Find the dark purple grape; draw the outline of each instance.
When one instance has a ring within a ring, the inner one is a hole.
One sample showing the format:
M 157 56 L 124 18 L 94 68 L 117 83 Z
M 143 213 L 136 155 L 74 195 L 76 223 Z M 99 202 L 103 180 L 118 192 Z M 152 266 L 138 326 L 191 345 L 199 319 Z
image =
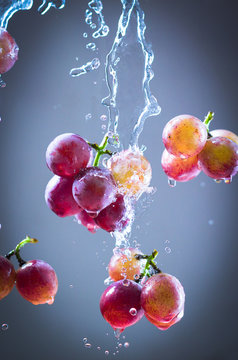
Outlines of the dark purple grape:
M 64 178 L 54 175 L 50 180 L 47 185 L 45 192 L 45 199 L 47 204 L 52 211 L 57 215 L 61 217 L 71 216 L 78 213 L 82 210 L 75 201 L 72 192 L 72 187 L 74 179 L 70 178 Z
M 125 279 L 113 283 L 105 290 L 101 297 L 100 302 L 100 309 L 103 316 L 106 321 L 112 326 L 114 330 L 119 330 L 122 332 L 125 328 L 133 325 L 140 320 L 143 316 L 144 312 L 141 306 L 140 298 L 142 289 L 140 285 L 133 281 Z
M 11 36 L 4 28 L 0 28 L 0 74 L 2 74 L 10 70 L 13 66 L 18 58 L 18 53 L 19 49 L 15 41 Z
M 116 200 L 108 206 L 101 211 L 95 219 L 95 221 L 99 227 L 109 232 L 118 231 L 120 231 L 125 227 L 129 220 L 126 217 L 126 207 L 124 199 L 124 195 L 118 194 L 116 196 Z
M 9 294 L 13 288 L 15 283 L 15 279 L 16 275 L 14 267 L 10 261 L 6 258 L 2 256 L 0 256 L 0 300 L 1 300 Z
M 117 188 L 114 180 L 109 170 L 105 169 L 101 169 L 97 167 L 90 167 L 81 171 L 78 176 L 75 180 L 73 184 L 73 194 L 74 198 L 78 205 L 89 213 L 97 213 L 106 207 L 114 201 L 117 192 Z
M 91 159 L 92 153 L 92 149 L 85 140 L 78 135 L 71 133 L 66 133 L 56 137 L 49 145 L 46 152 L 46 161 L 47 165 L 52 172 L 57 175 L 64 177 L 74 177 L 78 174 L 80 170 L 88 166 Z

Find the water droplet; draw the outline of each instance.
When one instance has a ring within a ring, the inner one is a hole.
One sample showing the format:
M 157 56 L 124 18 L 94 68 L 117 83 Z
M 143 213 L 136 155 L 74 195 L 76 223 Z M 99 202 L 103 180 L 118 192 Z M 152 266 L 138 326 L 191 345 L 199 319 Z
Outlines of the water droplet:
M 106 130 L 106 125 L 102 124 L 104 125 L 101 126 L 102 130 Z
M 88 37 L 88 35 L 85 31 L 85 33 L 83 33 L 83 37 L 86 38 Z
M 110 276 L 104 280 L 104 283 L 106 286 L 111 285 L 109 284 L 113 281 L 110 277 Z
M 96 50 L 96 44 L 94 43 L 88 43 L 86 46 L 86 48 L 91 50 L 94 51 Z
M 85 348 L 91 348 L 93 346 L 89 343 L 85 343 L 84 347 L 85 345 Z
M 114 351 L 113 355 L 115 356 L 116 354 Z
M 97 28 L 96 27 L 96 24 L 94 23 L 93 23 L 89 26 L 93 29 Z
M 106 357 L 107 356 L 109 355 L 109 351 L 107 349 L 105 352 Z
M 230 184 L 232 181 L 232 177 L 229 178 L 225 179 L 224 180 L 225 185 L 226 184 Z
M 108 334 L 110 333 L 105 333 L 106 336 L 110 335 Z
M 128 279 L 124 279 L 122 282 L 123 285 L 127 287 L 131 284 L 130 283 Z
M 118 347 L 121 348 L 122 346 L 121 342 L 120 344 L 119 342 Z
M 119 329 L 115 329 L 114 334 L 117 339 L 119 339 L 121 334 L 121 329 L 117 328 Z
M 99 346 L 98 345 L 97 350 L 101 350 L 101 347 Z
M 92 114 L 90 113 L 88 113 L 85 117 L 86 122 L 87 121 L 91 119 L 92 118 Z
M 171 253 L 171 248 L 169 247 L 165 247 L 165 250 L 167 254 Z
M 129 312 L 132 316 L 136 316 L 137 314 L 137 310 L 135 308 L 131 308 L 129 311 Z
M 124 339 L 127 337 L 124 335 L 121 337 Z
M 87 337 L 83 338 L 83 342 L 86 343 L 87 343 L 87 338 L 85 338 Z
M 54 303 L 54 299 L 56 299 L 52 296 L 47 302 L 47 304 L 52 305 Z
M 168 179 L 168 185 L 171 187 L 175 187 L 176 185 L 176 180 L 169 178 Z
M 92 71 L 97 69 L 100 65 L 100 60 L 98 58 L 94 58 L 92 61 L 85 64 L 78 68 L 74 68 L 70 70 L 70 76 L 75 77 L 77 77 L 83 74 L 85 74 Z
M 221 181 L 222 180 L 218 179 L 213 180 L 217 183 L 221 183 Z
M 140 276 L 139 274 L 135 274 L 134 277 L 135 280 L 137 280 L 141 277 Z
M 2 323 L 2 330 L 4 331 L 8 330 L 8 324 L 4 323 L 3 325 Z
M 73 288 L 73 285 L 71 284 L 68 286 L 71 288 Z
M 6 87 L 6 83 L 4 81 L 1 77 L 0 75 L 0 86 L 1 88 L 5 88 Z
M 116 66 L 120 60 L 120 57 L 119 57 L 115 60 L 114 65 L 115 66 Z
M 129 342 L 125 342 L 124 345 L 125 348 L 128 348 L 130 346 Z
M 212 226 L 213 224 L 214 226 L 214 220 L 210 219 L 208 222 L 208 224 Z
M 107 115 L 104 115 L 104 114 L 100 116 L 100 120 L 102 121 L 106 121 L 107 119 Z M 108 136 L 109 136 L 109 135 L 108 134 Z

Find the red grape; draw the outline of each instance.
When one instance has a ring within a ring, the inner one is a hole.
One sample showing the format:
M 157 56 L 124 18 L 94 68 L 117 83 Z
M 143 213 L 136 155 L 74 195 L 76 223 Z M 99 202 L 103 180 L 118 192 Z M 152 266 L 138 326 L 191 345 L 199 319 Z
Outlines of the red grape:
M 112 156 L 108 161 L 107 166 L 111 171 L 113 176 L 116 181 L 119 188 L 126 194 L 130 196 L 134 196 L 138 197 L 147 189 L 149 185 L 151 180 L 152 174 L 151 166 L 148 160 L 144 157 L 142 152 L 138 149 L 133 151 L 131 148 L 124 151 L 122 151 Z
M 133 248 L 129 248 L 130 254 L 129 258 L 125 253 L 126 252 L 122 250 L 113 255 L 109 263 L 108 268 L 110 278 L 114 281 L 117 281 L 125 278 L 126 276 L 126 279 L 134 280 L 135 275 L 140 275 L 141 271 L 141 266 L 145 261 L 146 260 L 141 260 L 139 261 L 135 259 L 134 255 L 139 254 L 143 255 L 143 253 L 138 249 Z
M 199 165 L 206 175 L 210 177 L 218 180 L 225 179 L 229 182 L 233 176 L 237 173 L 238 169 L 238 145 L 230 139 L 223 137 L 213 137 L 207 140 L 205 147 L 199 155 Z
M 0 28 L 0 74 L 2 74 L 10 70 L 13 66 L 18 58 L 18 53 L 19 49 L 15 41 L 11 36 L 4 28 Z
M 155 275 L 148 279 L 142 289 L 141 298 L 141 304 L 147 318 L 150 321 L 159 328 L 164 330 L 180 320 L 183 316 L 184 308 L 185 297 L 184 290 L 181 284 L 177 278 L 168 274 L 160 273 Z
M 141 306 L 140 300 L 141 292 L 141 286 L 135 282 L 130 280 L 125 279 L 112 283 L 104 292 L 101 297 L 100 302 L 100 309 L 103 316 L 106 321 L 112 326 L 114 330 L 120 330 L 121 332 L 127 327 L 133 325 L 140 320 L 143 316 L 144 312 Z
M 61 217 L 71 216 L 79 213 L 81 209 L 78 205 L 74 199 L 72 192 L 72 187 L 74 179 L 70 178 L 63 178 L 56 175 L 51 178 L 46 187 L 45 194 L 45 199 L 47 204 L 52 211 L 57 215 Z
M 165 173 L 169 178 L 177 181 L 184 182 L 188 181 L 196 177 L 200 172 L 201 171 L 198 166 L 198 156 L 191 157 L 186 159 L 182 159 L 178 157 L 176 157 L 171 154 L 170 155 L 166 149 L 165 149 L 162 155 L 162 157 L 161 161 L 162 167 Z
M 117 190 L 115 182 L 110 172 L 106 169 L 101 169 L 97 167 L 88 167 L 80 172 L 78 176 L 75 180 L 73 184 L 73 194 L 74 198 L 78 205 L 89 213 L 97 213 L 99 212 L 113 202 L 115 198 Z
M 201 151 L 205 145 L 207 138 L 207 130 L 205 124 L 197 118 L 193 116 L 189 115 L 179 115 L 170 120 L 166 125 L 163 131 L 163 135 L 162 136 L 165 147 L 169 153 L 175 156 L 183 158 L 188 158 L 196 155 L 201 152 Z
M 123 195 L 117 193 L 115 201 L 102 210 L 95 219 L 95 221 L 99 227 L 109 232 L 118 231 L 120 231 L 125 227 L 129 220 L 126 216 L 126 207 Z
M 52 172 L 57 175 L 64 177 L 74 177 L 78 174 L 80 170 L 88 166 L 91 159 L 92 153 L 91 148 L 85 140 L 78 135 L 71 133 L 66 133 L 58 136 L 50 143 L 47 149 L 46 154 L 46 159 L 47 165 Z
M 58 282 L 56 274 L 53 268 L 47 263 L 41 260 L 31 260 L 18 269 L 16 273 L 16 286 L 19 292 L 23 298 L 35 305 L 47 303 L 52 304 L 58 289 Z
M 81 224 L 87 228 L 91 233 L 95 233 L 99 227 L 96 223 L 94 219 L 90 216 L 89 215 L 85 210 L 82 210 L 82 211 L 75 215 L 75 217 L 79 224 Z
M 13 287 L 15 283 L 15 279 L 16 275 L 14 267 L 10 261 L 6 258 L 2 256 L 0 256 L 0 300 L 1 300 L 9 294 L 13 288 Z
M 237 144 L 238 144 L 238 136 L 234 133 L 228 130 L 222 129 L 216 129 L 218 130 L 214 130 L 210 132 L 211 136 L 214 137 L 219 137 L 217 136 L 225 137 L 233 141 Z

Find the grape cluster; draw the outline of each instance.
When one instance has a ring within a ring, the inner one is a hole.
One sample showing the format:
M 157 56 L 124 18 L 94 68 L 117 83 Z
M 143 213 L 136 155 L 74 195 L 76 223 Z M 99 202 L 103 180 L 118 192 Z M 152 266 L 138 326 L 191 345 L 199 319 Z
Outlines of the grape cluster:
M 163 169 L 168 178 L 176 181 L 185 182 L 194 178 L 199 174 L 201 170 L 208 176 L 218 181 L 223 180 L 227 183 L 231 182 L 232 178 L 238 172 L 238 137 L 233 133 L 227 130 L 215 130 L 209 133 L 209 125 L 214 115 L 210 111 L 203 122 L 194 116 L 188 115 L 179 115 L 169 121 L 164 128 L 162 138 L 166 149 L 163 151 L 161 162 Z
M 113 155 L 108 162 L 107 167 L 99 167 L 98 162 L 101 155 L 106 153 L 112 155 L 108 150 L 104 150 L 107 143 L 107 137 L 102 146 L 95 144 L 90 144 L 78 135 L 70 133 L 66 133 L 56 137 L 49 145 L 46 152 L 46 162 L 49 169 L 55 174 L 46 186 L 45 197 L 46 202 L 50 209 L 58 216 L 63 217 L 74 215 L 77 221 L 93 233 L 100 228 L 108 232 L 122 231 L 130 221 L 131 215 L 131 199 L 139 197 L 149 184 L 151 177 L 151 168 L 149 163 L 144 157 L 139 150 L 133 152 L 131 148 Z M 93 148 L 97 151 L 96 156 L 92 167 L 93 155 Z
M 118 333 L 122 332 L 125 328 L 133 325 L 139 321 L 144 315 L 151 323 L 161 330 L 166 330 L 181 319 L 183 317 L 185 297 L 183 287 L 177 278 L 171 275 L 163 273 L 156 267 L 154 260 L 158 251 L 154 251 L 151 256 L 143 255 L 138 249 L 130 248 L 125 251 L 120 251 L 111 258 L 108 268 L 110 277 L 114 282 L 106 288 L 101 297 L 100 302 L 100 309 L 104 318 L 112 327 Z M 150 267 L 154 270 L 151 272 Z
M 41 260 L 33 260 L 25 262 L 20 256 L 19 252 L 21 247 L 28 243 L 36 243 L 38 240 L 28 237 L 20 242 L 15 249 L 10 252 L 4 257 L 0 255 L 0 300 L 7 296 L 12 290 L 15 284 L 18 291 L 23 298 L 35 305 L 48 303 L 49 304 L 53 304 L 58 288 L 58 281 L 57 276 L 53 268 L 47 263 Z M 16 272 L 13 265 L 9 260 L 14 254 L 17 258 L 18 262 L 20 266 Z

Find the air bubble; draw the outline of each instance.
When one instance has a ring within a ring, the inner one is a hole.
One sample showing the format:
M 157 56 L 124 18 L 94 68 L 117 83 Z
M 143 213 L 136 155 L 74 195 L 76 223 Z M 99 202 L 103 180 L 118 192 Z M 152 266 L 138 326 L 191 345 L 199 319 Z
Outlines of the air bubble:
M 176 185 L 176 180 L 169 178 L 168 179 L 168 185 L 171 187 L 175 187 Z
M 135 274 L 134 277 L 135 280 L 139 280 L 140 276 L 139 274 Z
M 94 23 L 93 23 L 89 26 L 93 29 L 97 28 L 96 27 L 96 24 Z
M 130 346 L 129 342 L 125 342 L 124 345 L 125 348 L 128 348 Z
M 1 327 L 3 331 L 9 330 L 8 329 L 8 324 L 5 323 L 1 325 L 3 326 Z
M 101 350 L 101 347 L 99 346 L 98 345 L 97 350 Z
M 91 50 L 94 51 L 96 50 L 96 44 L 94 43 L 88 43 L 86 46 L 86 48 Z
M 102 124 L 104 125 L 101 126 L 102 130 L 106 130 L 106 125 Z
M 100 120 L 102 121 L 106 121 L 107 119 L 107 115 L 104 115 L 104 114 L 100 116 Z
M 118 346 L 120 349 L 122 347 L 122 343 L 119 343 Z
M 122 282 L 123 285 L 127 287 L 131 284 L 130 283 L 128 279 L 124 279 Z
M 213 180 L 217 183 L 221 183 L 221 181 L 222 180 L 218 179 Z
M 107 349 L 105 352 L 106 357 L 107 356 L 109 355 L 109 351 Z
M 115 336 L 118 340 L 120 338 L 121 332 L 121 328 L 120 330 L 119 328 L 115 330 L 114 333 Z
M 90 113 L 86 115 L 85 118 L 86 121 L 90 120 L 92 118 L 92 114 Z
M 85 31 L 85 33 L 83 33 L 83 37 L 86 38 L 88 37 L 88 35 Z
M 232 177 L 229 178 L 225 179 L 224 180 L 225 185 L 226 184 L 230 184 L 232 181 Z
M 171 253 L 171 248 L 169 247 L 165 247 L 165 251 L 167 254 Z
M 85 346 L 84 344 L 85 348 L 89 348 L 88 349 L 92 347 L 93 346 L 89 343 L 85 343 Z
M 135 308 L 131 308 L 129 311 L 129 312 L 132 316 L 136 316 L 137 314 L 137 310 Z
M 83 342 L 86 343 L 87 343 L 87 338 L 85 338 L 87 337 L 83 338 Z
M 73 285 L 71 284 L 68 286 L 71 288 L 73 288 Z

